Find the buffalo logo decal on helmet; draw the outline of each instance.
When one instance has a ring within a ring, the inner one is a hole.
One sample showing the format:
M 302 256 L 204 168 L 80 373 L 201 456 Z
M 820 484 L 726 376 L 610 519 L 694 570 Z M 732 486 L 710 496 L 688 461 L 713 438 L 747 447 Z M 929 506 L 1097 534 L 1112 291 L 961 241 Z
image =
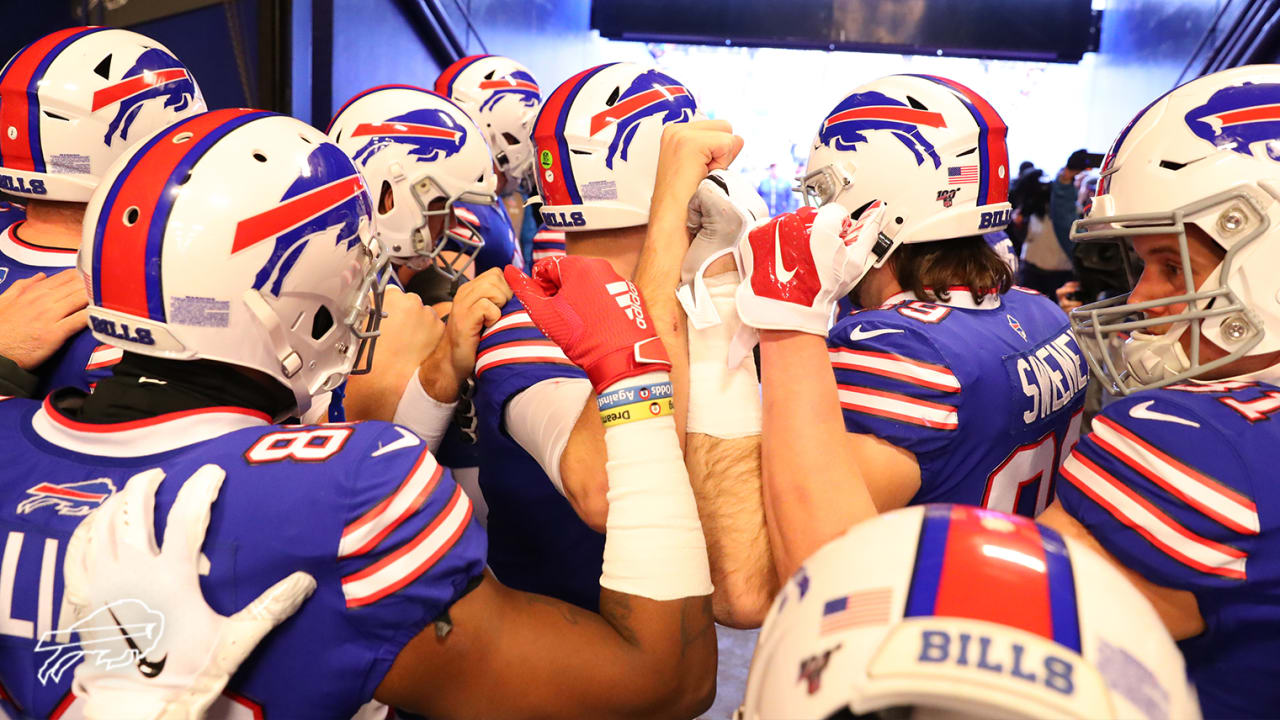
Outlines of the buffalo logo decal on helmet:
M 527 107 L 534 107 L 541 102 L 540 90 L 533 77 L 527 72 L 517 70 L 504 77 L 484 80 L 478 85 L 481 91 L 489 94 L 479 108 L 482 113 L 491 110 L 505 97 L 512 96 Z
M 913 107 L 881 93 L 872 91 L 853 94 L 844 99 L 824 121 L 819 134 L 819 142 L 840 151 L 856 151 L 856 144 L 868 142 L 867 131 L 888 131 L 913 153 L 919 166 L 928 158 L 932 160 L 935 168 L 940 167 L 941 161 L 934 146 L 920 131 L 920 127 L 945 128 L 947 124 L 941 113 Z
M 309 172 L 298 177 L 285 192 L 278 206 L 238 222 L 231 250 L 233 254 L 269 239 L 274 239 L 274 247 L 266 262 L 255 276 L 253 288 L 261 290 L 270 284 L 269 292 L 279 297 L 284 279 L 301 256 L 309 241 L 319 235 L 337 230 L 335 242 L 346 245 L 348 251 L 360 242 L 359 228 L 361 219 L 370 215 L 371 206 L 360 175 L 351 171 L 350 162 L 337 146 L 326 143 L 318 146 L 308 157 Z M 345 168 L 349 172 L 331 180 Z
M 639 74 L 621 94 L 612 106 L 592 116 L 589 131 L 593 136 L 611 125 L 617 127 L 604 164 L 612 170 L 614 157 L 628 160 L 628 150 L 642 119 L 661 114 L 663 124 L 691 120 L 696 110 L 696 103 L 689 91 L 676 80 L 655 70 Z
M 1265 152 L 1271 160 L 1280 160 L 1280 147 L 1272 143 L 1280 139 L 1280 84 L 1262 84 L 1246 83 L 1242 85 L 1224 88 L 1216 92 L 1202 105 L 1188 112 L 1185 119 L 1189 128 L 1199 137 L 1219 147 L 1254 157 L 1253 144 L 1266 141 Z
M 163 107 L 176 113 L 186 110 L 196 97 L 196 88 L 186 68 L 173 56 L 161 49 L 151 48 L 141 53 L 137 60 L 124 74 L 120 81 L 95 91 L 93 95 L 91 108 L 93 112 L 116 103 L 120 104 L 102 141 L 109 147 L 118 132 L 120 140 L 127 140 L 130 127 L 146 103 L 163 98 Z
M 466 129 L 461 123 L 444 111 L 433 109 L 418 109 L 391 118 L 381 123 L 361 123 L 351 132 L 351 137 L 368 137 L 372 138 L 352 156 L 358 163 L 365 164 L 373 155 L 392 144 L 407 146 L 411 156 L 426 162 L 435 162 L 452 156 L 463 148 L 466 138 Z

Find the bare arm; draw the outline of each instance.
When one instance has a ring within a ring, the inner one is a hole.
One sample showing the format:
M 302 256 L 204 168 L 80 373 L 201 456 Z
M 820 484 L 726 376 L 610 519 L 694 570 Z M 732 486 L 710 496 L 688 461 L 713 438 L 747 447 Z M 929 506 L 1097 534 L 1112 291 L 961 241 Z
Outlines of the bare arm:
M 1175 640 L 1182 640 L 1202 633 L 1206 627 L 1198 607 L 1198 603 L 1193 593 L 1154 584 L 1138 573 L 1124 566 L 1099 543 L 1082 524 L 1064 510 L 1060 502 L 1057 501 L 1036 518 L 1037 522 L 1053 528 L 1063 535 L 1083 543 L 1109 562 L 1128 578 L 1139 591 L 1150 601 Z
M 432 627 L 419 634 L 402 651 L 374 695 L 379 701 L 436 718 L 549 718 L 572 717 L 611 718 L 691 718 L 708 708 L 715 691 L 716 644 L 708 597 L 697 597 L 661 602 L 606 590 L 601 593 L 600 616 L 551 598 L 513 591 L 489 576 L 448 611 L 454 628 L 441 639 Z
M 690 240 L 686 224 L 689 202 L 697 186 L 710 170 L 728 165 L 741 147 L 741 140 L 731 134 L 729 125 L 722 121 L 669 126 L 664 135 L 646 241 L 635 274 L 635 283 L 645 298 L 658 335 L 662 339 L 670 357 L 677 426 L 684 438 L 686 463 L 707 542 L 713 583 L 713 604 L 716 620 L 730 627 L 749 628 L 761 625 L 778 586 L 767 535 L 760 483 L 759 436 L 728 439 L 686 431 L 690 392 L 690 361 L 685 314 L 676 299 L 682 264 Z M 723 270 L 733 270 L 732 258 L 725 258 Z
M 835 379 L 823 337 L 800 332 L 764 330 L 760 332 L 764 403 L 763 464 L 765 508 L 778 576 L 784 579 L 794 573 L 810 554 L 858 522 L 876 515 L 876 507 L 864 481 L 859 459 L 854 454 L 854 444 L 848 441 L 840 409 Z

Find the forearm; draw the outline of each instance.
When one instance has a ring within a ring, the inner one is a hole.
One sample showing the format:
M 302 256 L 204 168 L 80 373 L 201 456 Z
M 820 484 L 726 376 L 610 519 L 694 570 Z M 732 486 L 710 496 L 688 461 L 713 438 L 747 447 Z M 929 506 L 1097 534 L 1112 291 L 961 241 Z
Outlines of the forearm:
M 687 415 L 689 384 L 689 359 L 685 328 L 686 320 L 676 298 L 682 261 L 689 244 L 688 232 L 685 226 L 689 197 L 678 198 L 655 192 L 645 243 L 633 275 L 633 281 L 643 297 L 656 333 L 663 343 L 672 363 L 670 372 L 676 406 L 675 423 L 683 447 Z
M 761 487 L 760 436 L 726 439 L 691 432 L 687 436 L 686 462 L 706 539 L 712 580 L 715 587 L 712 600 L 716 622 L 734 628 L 753 628 L 761 625 L 779 585 L 765 522 L 764 502 Z
M 779 578 L 791 576 L 809 555 L 856 523 L 876 515 L 876 509 L 855 458 L 849 450 L 834 377 L 823 338 L 810 334 L 786 331 L 761 331 L 761 356 L 764 400 L 762 460 L 765 508 Z

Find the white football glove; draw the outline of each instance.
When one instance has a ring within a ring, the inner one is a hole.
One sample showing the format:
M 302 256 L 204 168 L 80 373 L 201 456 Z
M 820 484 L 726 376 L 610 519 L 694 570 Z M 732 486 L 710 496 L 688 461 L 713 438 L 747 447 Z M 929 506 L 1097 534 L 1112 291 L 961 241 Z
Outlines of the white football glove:
M 777 217 L 750 230 L 738 243 L 738 256 L 743 282 L 739 285 L 736 297 L 739 314 L 744 324 L 757 329 L 793 330 L 825 336 L 828 332 L 835 303 L 855 286 L 875 262 L 873 253 L 884 217 L 884 206 L 876 202 L 865 210 L 856 224 L 850 220 L 845 209 L 834 202 L 817 210 L 807 207 Z
M 693 326 L 700 329 L 718 324 L 720 319 L 712 303 L 704 282 L 705 269 L 716 259 L 733 251 L 739 240 L 751 227 L 768 218 L 768 207 L 756 190 L 740 176 L 730 174 L 724 170 L 713 170 L 700 183 L 688 206 L 687 227 L 695 234 L 682 264 L 681 275 L 682 284 L 676 294 Z
M 157 548 L 154 535 L 154 494 L 165 474 L 157 468 L 132 476 L 124 489 L 107 500 L 78 526 L 68 546 L 64 568 L 68 616 L 59 622 L 62 629 L 76 622 L 84 658 L 76 669 L 73 692 L 85 700 L 84 716 L 90 720 L 195 720 L 203 717 L 238 667 L 270 630 L 294 613 L 315 588 L 315 579 L 299 571 L 281 580 L 232 617 L 221 616 L 206 603 L 199 585 L 201 550 L 212 507 L 226 473 L 216 465 L 203 465 L 180 489 L 168 516 L 162 548 Z

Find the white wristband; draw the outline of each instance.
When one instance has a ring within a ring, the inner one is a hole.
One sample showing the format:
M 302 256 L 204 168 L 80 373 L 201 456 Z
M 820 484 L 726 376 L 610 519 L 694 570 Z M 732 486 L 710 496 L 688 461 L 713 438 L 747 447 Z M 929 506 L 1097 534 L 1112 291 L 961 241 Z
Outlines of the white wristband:
M 601 586 L 615 591 L 662 601 L 708 595 L 713 591 L 705 541 L 672 417 L 668 415 L 605 428 L 609 491 Z M 621 381 L 603 390 L 602 394 L 626 387 L 669 380 L 666 372 L 654 372 Z
M 393 421 L 408 428 L 424 440 L 428 448 L 434 453 L 438 450 L 458 402 L 442 403 L 429 396 L 421 384 L 418 373 L 415 371 L 408 382 L 396 409 Z
M 730 343 L 742 325 L 736 311 L 735 292 L 739 281 L 736 273 L 726 273 L 705 279 L 708 295 L 721 321 L 718 325 L 698 329 L 691 323 L 688 327 L 688 342 L 690 361 L 690 388 L 687 431 L 728 439 L 759 435 L 762 431 L 762 412 L 760 388 L 753 356 L 748 352 L 737 366 L 730 367 Z

